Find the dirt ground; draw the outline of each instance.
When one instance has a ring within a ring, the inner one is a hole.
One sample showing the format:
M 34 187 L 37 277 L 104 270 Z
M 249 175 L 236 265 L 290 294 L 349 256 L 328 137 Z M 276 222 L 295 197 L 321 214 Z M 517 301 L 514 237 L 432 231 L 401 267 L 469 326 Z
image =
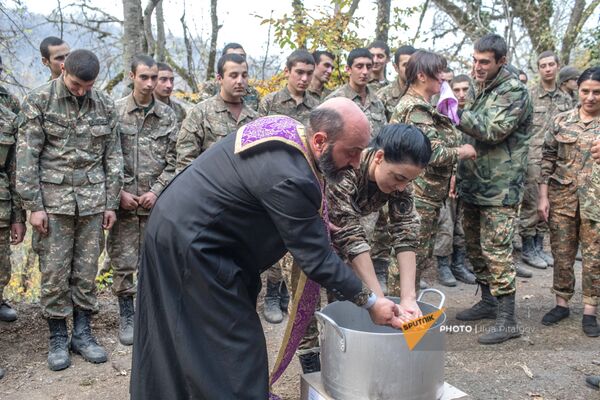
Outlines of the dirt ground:
M 600 338 L 588 338 L 581 331 L 582 308 L 580 286 L 573 301 L 571 317 L 556 327 L 545 327 L 539 322 L 544 312 L 553 306 L 553 296 L 549 290 L 552 280 L 552 268 L 544 271 L 534 270 L 534 278 L 518 280 L 518 317 L 524 332 L 522 337 L 500 345 L 483 347 L 477 343 L 475 329 L 480 331 L 492 322 L 471 326 L 471 333 L 464 332 L 455 317 L 456 311 L 474 303 L 479 296 L 475 294 L 476 287 L 462 284 L 454 288 L 442 288 L 447 296 L 446 310 L 449 324 L 463 331 L 447 335 L 447 350 L 445 360 L 445 380 L 478 400 L 515 400 L 520 399 L 541 400 L 562 399 L 567 400 L 600 399 L 600 393 L 585 386 L 584 379 L 587 374 L 600 374 Z M 71 368 L 58 372 L 52 372 L 46 367 L 47 345 L 47 325 L 40 316 L 38 304 L 16 304 L 20 320 L 10 324 L 0 322 L 0 365 L 7 369 L 7 376 L 0 381 L 0 400 L 78 400 L 82 399 L 105 400 L 129 399 L 128 390 L 131 361 L 131 348 L 120 345 L 117 339 L 118 320 L 116 300 L 106 291 L 100 295 L 101 310 L 94 320 L 94 329 L 100 341 L 109 351 L 109 362 L 97 366 L 83 361 L 81 357 L 73 355 Z M 273 390 L 284 399 L 298 399 L 300 367 L 295 359 Z M 273 361 L 283 334 L 284 324 L 274 325 L 264 323 L 271 361 Z M 427 276 L 429 282 L 435 282 L 435 275 L 432 270 Z M 578 262 L 575 273 L 580 276 L 581 266 Z

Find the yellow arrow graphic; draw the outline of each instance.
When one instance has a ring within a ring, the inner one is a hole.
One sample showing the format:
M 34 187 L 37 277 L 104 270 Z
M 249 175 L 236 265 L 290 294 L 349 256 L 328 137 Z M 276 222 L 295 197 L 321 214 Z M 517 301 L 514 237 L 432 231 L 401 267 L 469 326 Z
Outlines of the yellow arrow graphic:
M 419 342 L 429 329 L 435 322 L 443 313 L 445 309 L 441 309 L 434 312 L 423 316 L 414 320 L 412 320 L 402 325 L 402 330 L 403 330 L 405 339 L 410 350 L 413 350 L 414 348 Z

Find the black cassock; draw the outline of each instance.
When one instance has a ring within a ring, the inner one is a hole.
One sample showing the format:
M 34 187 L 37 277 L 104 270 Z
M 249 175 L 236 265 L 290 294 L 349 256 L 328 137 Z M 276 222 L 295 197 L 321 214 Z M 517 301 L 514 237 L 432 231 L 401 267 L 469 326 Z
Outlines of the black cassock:
M 260 288 L 260 273 L 281 258 L 288 249 L 309 278 L 334 291 L 340 298 L 352 299 L 361 291 L 362 283 L 331 249 L 320 214 L 321 192 L 318 183 L 306 159 L 299 150 L 278 142 L 264 143 L 241 154 L 234 154 L 234 133 L 213 146 L 173 180 L 156 202 L 146 227 L 145 240 L 139 274 L 130 396 L 134 400 L 159 399 L 163 400 L 190 399 L 265 399 L 268 395 L 268 371 L 265 339 L 255 305 Z

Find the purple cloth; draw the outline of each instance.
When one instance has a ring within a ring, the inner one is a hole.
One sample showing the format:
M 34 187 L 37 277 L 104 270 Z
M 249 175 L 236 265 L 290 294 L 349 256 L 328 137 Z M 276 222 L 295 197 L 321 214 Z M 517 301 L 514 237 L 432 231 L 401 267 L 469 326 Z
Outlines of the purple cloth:
M 452 90 L 448 82 L 444 81 L 441 86 L 441 90 L 439 100 L 436 107 L 439 112 L 445 115 L 452 121 L 454 125 L 460 125 L 460 119 L 458 115 L 458 101 L 454 95 Z

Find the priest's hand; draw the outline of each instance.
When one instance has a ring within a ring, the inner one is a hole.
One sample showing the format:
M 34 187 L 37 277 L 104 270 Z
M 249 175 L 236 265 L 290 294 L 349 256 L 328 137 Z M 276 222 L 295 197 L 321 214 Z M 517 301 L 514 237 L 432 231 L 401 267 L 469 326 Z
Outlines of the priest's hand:
M 398 310 L 394 302 L 386 298 L 378 297 L 374 304 L 368 309 L 370 316 L 372 320 L 375 324 L 382 325 L 395 326 L 398 322 Z

